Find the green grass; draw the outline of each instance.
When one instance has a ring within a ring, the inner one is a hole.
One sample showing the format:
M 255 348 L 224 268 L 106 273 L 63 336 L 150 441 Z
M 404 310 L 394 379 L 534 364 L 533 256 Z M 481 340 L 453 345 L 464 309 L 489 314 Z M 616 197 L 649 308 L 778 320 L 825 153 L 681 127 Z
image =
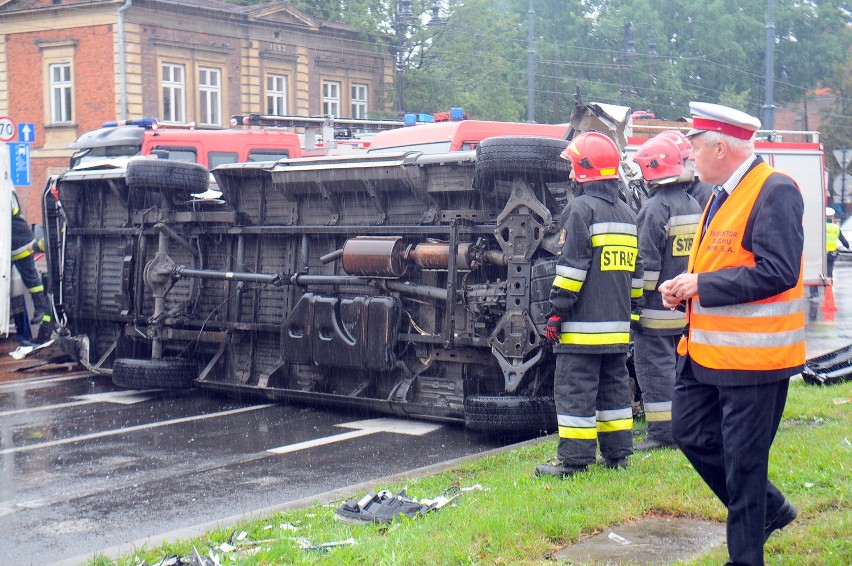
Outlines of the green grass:
M 540 443 L 469 462 L 437 475 L 411 479 L 404 485 L 375 485 L 375 490 L 406 488 L 410 497 L 433 498 L 450 485 L 469 486 L 480 484 L 484 490 L 466 492 L 454 505 L 414 520 L 402 519 L 389 526 L 347 524 L 333 519 L 336 504 L 277 513 L 266 519 L 208 533 L 197 540 L 176 541 L 155 549 L 142 549 L 115 562 L 99 556 L 91 561 L 91 565 L 154 563 L 166 556 L 190 554 L 193 545 L 203 554 L 243 529 L 249 535 L 241 542 L 233 543 L 240 551 L 223 556 L 223 564 L 269 565 L 274 564 L 546 564 L 557 550 L 604 529 L 651 514 L 689 517 L 725 521 L 725 510 L 678 451 L 658 451 L 632 456 L 628 470 L 617 471 L 600 468 L 569 480 L 545 480 L 533 477 L 534 465 L 555 456 L 556 438 L 549 438 Z M 771 454 L 770 478 L 799 508 L 799 518 L 790 526 L 774 534 L 765 547 L 767 565 L 852 565 L 852 506 L 849 498 L 852 461 L 852 382 L 830 387 L 813 387 L 799 380 L 792 383 L 785 413 Z M 354 538 L 357 544 L 323 552 L 304 550 L 296 543 L 297 536 L 317 544 Z M 724 545 L 687 564 L 718 565 L 728 559 Z M 280 526 L 288 524 L 297 527 L 295 532 Z

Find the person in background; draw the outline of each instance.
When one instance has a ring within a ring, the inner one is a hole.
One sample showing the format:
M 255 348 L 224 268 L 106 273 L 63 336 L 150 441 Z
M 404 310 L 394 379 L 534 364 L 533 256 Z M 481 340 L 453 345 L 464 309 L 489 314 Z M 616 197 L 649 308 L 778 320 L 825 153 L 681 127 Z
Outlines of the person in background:
M 36 249 L 43 251 L 43 242 L 37 242 L 31 228 L 22 214 L 17 196 L 12 193 L 11 251 L 12 261 L 19 273 L 31 296 L 33 307 L 33 312 L 29 323 L 34 327 L 43 323 L 51 324 L 52 318 L 46 309 L 46 300 L 43 283 L 35 265 L 34 254 Z
M 664 307 L 675 308 L 686 302 L 687 328 L 678 346 L 678 372 L 672 398 L 672 431 L 675 442 L 705 482 L 727 508 L 727 543 L 730 565 L 763 565 L 763 546 L 773 532 L 793 522 L 798 511 L 768 479 L 769 453 L 785 407 L 790 377 L 801 372 L 805 359 L 802 257 L 804 240 L 802 195 L 794 180 L 769 166 L 754 154 L 753 136 L 761 121 L 731 107 L 692 101 L 693 129 L 687 132 L 693 147 L 692 157 L 701 180 L 716 186 L 697 232 L 686 272 L 660 284 Z
M 825 209 L 826 219 L 826 243 L 827 265 L 827 274 L 829 279 L 833 279 L 833 271 L 835 262 L 838 255 L 838 244 L 842 245 L 844 249 L 849 250 L 850 248 L 849 243 L 841 231 L 839 226 L 835 221 L 835 209 L 828 207 Z
M 712 193 L 712 186 L 701 181 L 696 174 L 694 164 L 689 158 L 692 149 L 691 144 L 684 134 L 677 130 L 668 130 L 657 134 L 674 141 L 681 153 L 684 166 L 684 172 L 682 176 L 678 181 L 687 183 L 686 192 L 697 201 L 702 211 L 706 206 Z
M 686 320 L 684 311 L 663 308 L 662 298 L 657 288 L 661 280 L 670 279 L 685 271 L 694 236 L 700 219 L 701 209 L 698 204 L 685 190 L 692 185 L 691 172 L 685 180 L 682 153 L 669 136 L 662 133 L 642 144 L 633 158 L 638 164 L 649 189 L 649 198 L 642 206 L 637 219 L 639 246 L 644 275 L 643 304 L 638 323 L 633 325 L 634 361 L 637 380 L 641 389 L 645 415 L 648 426 L 646 438 L 634 447 L 635 452 L 675 446 L 671 434 L 671 401 L 676 372 L 677 344 L 685 326 Z
M 642 269 L 639 261 L 635 213 L 619 197 L 618 175 L 621 157 L 616 144 L 601 132 L 586 132 L 573 139 L 561 155 L 573 165 L 570 177 L 582 188 L 582 194 L 573 198 L 564 209 L 560 238 L 562 246 L 550 295 L 551 310 L 545 332 L 556 354 L 554 390 L 559 436 L 557 458 L 536 467 L 536 475 L 562 478 L 586 471 L 595 460 L 598 442 L 606 468 L 625 468 L 632 449 L 632 411 L 629 380 L 626 360 L 630 334 L 631 308 L 642 296 Z

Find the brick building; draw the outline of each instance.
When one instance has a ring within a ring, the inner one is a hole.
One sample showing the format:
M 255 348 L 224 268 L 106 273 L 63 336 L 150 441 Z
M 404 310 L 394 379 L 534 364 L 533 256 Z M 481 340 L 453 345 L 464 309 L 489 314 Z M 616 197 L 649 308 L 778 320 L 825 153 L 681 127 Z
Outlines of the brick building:
M 332 114 L 343 117 L 372 117 L 371 113 L 388 110 L 393 80 L 393 57 L 389 44 L 377 43 L 344 24 L 313 19 L 283 1 L 254 6 L 240 6 L 217 0 L 0 0 L 0 20 L 4 23 L 0 39 L 0 115 L 36 125 L 35 142 L 31 145 L 32 185 L 17 189 L 30 222 L 41 221 L 40 193 L 47 175 L 65 171 L 71 151 L 66 147 L 82 133 L 100 127 L 105 121 L 128 118 L 156 117 L 162 122 L 194 122 L 201 128 L 226 128 L 231 114 L 262 113 L 285 115 Z

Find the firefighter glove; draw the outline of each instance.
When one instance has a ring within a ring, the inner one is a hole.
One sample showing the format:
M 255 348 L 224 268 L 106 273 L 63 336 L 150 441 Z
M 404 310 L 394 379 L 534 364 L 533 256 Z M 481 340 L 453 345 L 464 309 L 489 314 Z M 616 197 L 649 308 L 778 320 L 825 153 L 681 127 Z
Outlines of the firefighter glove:
M 545 332 L 545 338 L 551 343 L 555 343 L 559 342 L 561 334 L 561 317 L 557 315 L 553 315 L 548 318 L 548 320 Z

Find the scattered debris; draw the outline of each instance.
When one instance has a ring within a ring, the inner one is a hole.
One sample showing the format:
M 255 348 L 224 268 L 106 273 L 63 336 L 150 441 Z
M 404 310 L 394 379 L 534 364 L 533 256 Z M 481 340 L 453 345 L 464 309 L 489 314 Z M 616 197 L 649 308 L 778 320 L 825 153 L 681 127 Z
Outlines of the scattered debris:
M 54 340 L 50 340 L 40 344 L 35 344 L 21 345 L 9 353 L 10 356 L 17 360 L 22 360 L 34 352 L 40 350 L 48 348 L 54 344 Z
M 314 545 L 311 541 L 303 537 L 299 537 L 296 541 L 303 550 L 317 551 L 322 552 L 328 552 L 329 549 L 338 547 L 355 545 L 356 543 L 355 539 L 350 537 L 349 539 L 318 544 Z
M 335 517 L 345 521 L 360 523 L 390 523 L 400 515 L 410 518 L 421 516 L 445 506 L 454 501 L 461 495 L 461 490 L 457 487 L 450 487 L 434 499 L 426 499 L 419 501 L 408 496 L 404 489 L 395 495 L 389 491 L 371 492 L 358 500 L 352 499 L 340 505 L 335 512 Z
M 852 379 L 852 344 L 837 350 L 818 356 L 806 361 L 802 374 L 803 381 L 813 385 L 831 385 Z
M 607 538 L 616 542 L 622 545 L 628 545 L 632 543 L 625 538 L 619 535 L 614 532 L 610 532 Z

